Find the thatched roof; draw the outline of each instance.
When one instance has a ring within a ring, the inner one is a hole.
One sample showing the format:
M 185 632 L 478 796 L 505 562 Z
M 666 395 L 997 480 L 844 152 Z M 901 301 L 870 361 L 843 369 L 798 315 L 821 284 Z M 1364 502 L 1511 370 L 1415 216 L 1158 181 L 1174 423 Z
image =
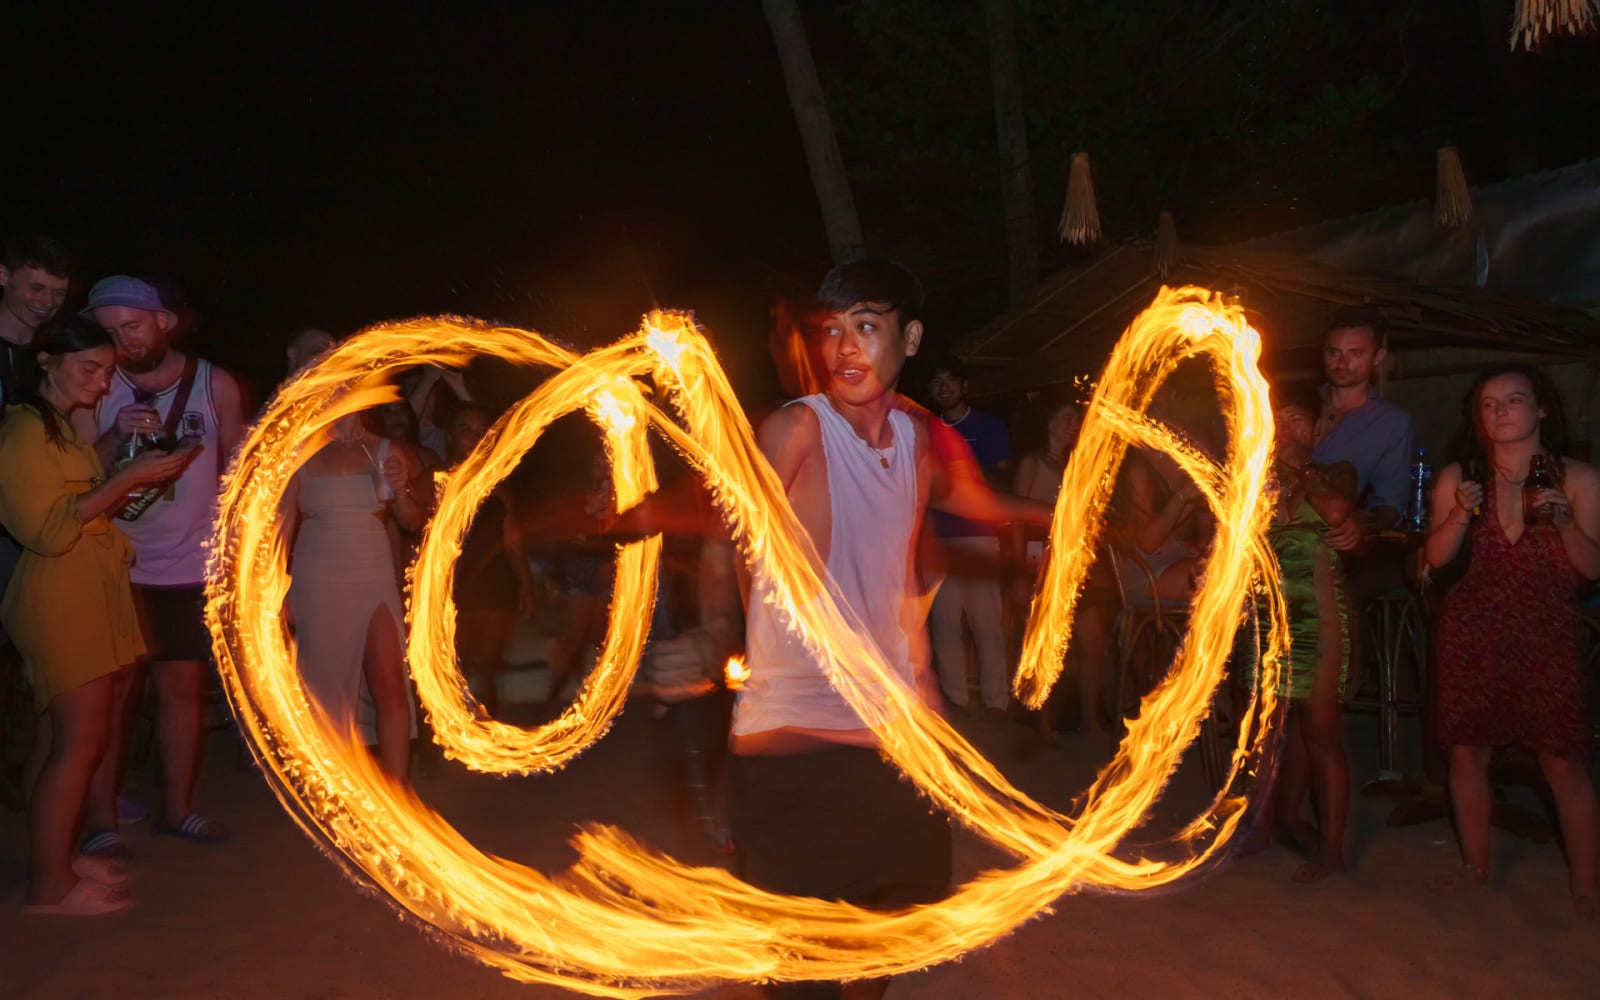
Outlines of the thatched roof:
M 1303 257 L 1232 247 L 1182 247 L 1163 281 L 1156 273 L 1156 256 L 1151 243 L 1135 242 L 1109 248 L 1092 262 L 1051 275 L 1022 303 L 959 341 L 955 352 L 973 368 L 972 395 L 1005 395 L 1073 381 L 1077 376 L 1095 374 L 1131 318 L 1152 301 L 1160 285 L 1199 285 L 1238 294 L 1264 341 L 1263 365 L 1270 369 L 1315 368 L 1325 318 L 1340 306 L 1367 304 L 1384 309 L 1390 322 L 1391 349 L 1456 345 L 1489 347 L 1554 358 L 1600 358 L 1600 320 L 1578 310 L 1478 288 L 1422 283 L 1406 278 L 1327 265 Z
M 1303 256 L 1322 264 L 1374 271 L 1436 285 L 1469 286 L 1580 308 L 1600 307 L 1600 163 L 1599 159 L 1521 176 L 1470 190 L 1471 216 L 1460 229 L 1443 229 L 1435 223 L 1433 203 L 1421 200 L 1249 240 L 1237 246 L 1242 250 Z

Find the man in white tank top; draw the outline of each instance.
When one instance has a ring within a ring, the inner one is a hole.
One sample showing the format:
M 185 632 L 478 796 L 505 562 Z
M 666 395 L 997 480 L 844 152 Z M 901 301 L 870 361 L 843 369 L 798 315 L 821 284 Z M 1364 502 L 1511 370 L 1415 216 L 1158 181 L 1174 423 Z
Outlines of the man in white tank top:
M 191 359 L 171 345 L 177 319 L 153 286 L 136 278 L 114 275 L 95 284 L 85 311 L 109 332 L 117 349 L 118 369 L 109 391 L 93 413 L 82 409 L 73 415 L 79 432 L 93 441 L 105 467 L 112 468 L 129 437 L 136 432 L 174 438 L 186 413 L 202 445 L 176 482 L 136 520 L 118 524 L 133 542 L 137 561 L 130 573 L 151 658 L 157 710 L 156 735 L 160 757 L 162 802 L 157 831 L 198 843 L 211 843 L 227 838 L 225 826 L 192 810 L 203 740 L 203 701 L 211 641 L 203 620 L 205 547 L 213 524 L 221 473 L 244 431 L 240 387 L 231 375 L 201 359 Z M 114 831 L 91 831 L 85 847 L 119 851 Z M 142 687 L 142 676 L 128 687 L 128 712 Z M 113 752 L 123 752 L 121 733 L 113 731 Z
M 926 602 L 915 583 L 914 551 L 923 513 L 928 504 L 977 520 L 1049 523 L 1050 508 L 1039 502 L 996 494 L 987 487 L 963 440 L 935 427 L 928 414 L 894 391 L 905 362 L 922 344 L 921 285 L 903 266 L 865 259 L 838 266 L 822 282 L 815 346 L 825 390 L 780 409 L 761 424 L 758 440 L 827 569 L 835 599 L 849 606 L 904 680 L 935 701 L 939 696 L 926 657 Z M 879 754 L 876 737 L 828 683 L 821 667 L 793 637 L 761 594 L 767 583 L 762 565 L 754 565 L 748 609 L 747 654 L 750 676 L 736 703 L 730 740 L 729 815 L 745 879 L 774 891 L 890 908 L 942 899 L 950 876 L 949 824 Z M 770 996 L 881 996 L 888 980 L 848 985 L 810 983 L 770 986 Z

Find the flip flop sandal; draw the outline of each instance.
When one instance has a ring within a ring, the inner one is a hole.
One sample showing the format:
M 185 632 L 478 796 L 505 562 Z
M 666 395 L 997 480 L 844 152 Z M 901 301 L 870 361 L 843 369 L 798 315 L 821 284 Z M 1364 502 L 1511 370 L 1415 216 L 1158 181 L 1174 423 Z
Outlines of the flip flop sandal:
M 99 855 L 80 854 L 73 860 L 72 871 L 78 876 L 111 888 L 120 888 L 128 884 L 131 876 L 129 866 L 121 861 Z
M 192 843 L 209 845 L 224 842 L 229 838 L 229 831 L 224 824 L 198 813 L 191 813 L 179 824 L 175 826 L 159 825 L 155 826 L 155 832 L 161 835 L 175 837 Z
M 67 916 L 96 916 L 117 912 L 133 905 L 133 899 L 124 889 L 107 886 L 93 880 L 85 878 L 77 882 L 59 902 L 27 904 L 22 909 L 29 914 Z
M 80 854 L 115 860 L 128 860 L 132 855 L 125 840 L 115 831 L 104 831 L 87 837 L 80 846 Z

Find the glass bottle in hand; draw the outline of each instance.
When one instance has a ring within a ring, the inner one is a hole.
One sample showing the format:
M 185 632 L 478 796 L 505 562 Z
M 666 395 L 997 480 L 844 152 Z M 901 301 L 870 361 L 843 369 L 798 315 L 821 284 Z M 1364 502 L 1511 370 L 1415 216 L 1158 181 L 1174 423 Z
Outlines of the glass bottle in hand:
M 129 501 L 118 513 L 117 517 L 130 522 L 137 520 L 161 495 L 162 487 L 158 486 L 128 494 Z M 159 442 L 155 434 L 135 431 L 123 445 L 118 463 L 119 468 L 125 467 L 147 450 L 159 448 Z
M 1553 514 L 1550 504 L 1541 500 L 1540 495 L 1543 491 L 1557 489 L 1557 482 L 1551 464 L 1544 454 L 1536 454 L 1531 458 L 1528 475 L 1524 482 L 1523 491 L 1524 523 L 1529 526 L 1553 524 Z
M 144 431 L 135 430 L 123 446 L 118 466 L 123 468 L 145 451 L 156 448 L 170 451 L 171 447 L 165 446 L 156 430 Z M 131 522 L 137 520 L 162 494 L 164 487 L 159 485 L 130 495 L 130 502 L 117 514 L 121 519 Z M 136 388 L 134 392 L 134 403 L 153 408 L 156 394 Z M 171 484 L 164 488 L 170 490 Z

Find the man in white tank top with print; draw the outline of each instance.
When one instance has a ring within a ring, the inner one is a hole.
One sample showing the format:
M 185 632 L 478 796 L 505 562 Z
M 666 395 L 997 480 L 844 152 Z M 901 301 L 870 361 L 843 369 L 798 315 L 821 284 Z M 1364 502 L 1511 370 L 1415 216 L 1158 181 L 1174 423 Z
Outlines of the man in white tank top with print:
M 902 677 L 931 699 L 939 698 L 925 652 L 926 603 L 915 594 L 914 549 L 925 506 L 930 504 L 976 520 L 1049 523 L 1047 505 L 991 492 L 959 437 L 952 445 L 925 412 L 895 391 L 903 365 L 922 343 L 921 286 L 903 266 L 867 259 L 838 266 L 822 282 L 815 345 L 826 391 L 785 406 L 762 423 L 758 441 L 828 570 L 834 598 L 849 606 Z M 730 743 L 730 820 L 744 878 L 767 889 L 888 909 L 943 898 L 950 874 L 949 825 L 879 753 L 875 735 L 827 682 L 822 670 L 761 595 L 767 584 L 762 565 L 753 566 L 747 632 L 748 680 L 735 706 Z M 769 986 L 772 997 L 881 997 L 888 980 L 854 984 L 806 983 Z
M 81 410 L 73 417 L 80 433 L 94 441 L 101 460 L 110 469 L 132 433 L 173 437 L 186 413 L 200 435 L 201 446 L 176 482 L 136 520 L 119 525 L 133 542 L 137 561 L 130 573 L 151 658 L 157 710 L 156 736 L 161 764 L 161 808 L 156 830 L 196 843 L 212 843 L 227 838 L 226 827 L 192 809 L 203 741 L 203 700 L 211 640 L 203 622 L 205 549 L 214 520 L 221 473 L 244 431 L 240 387 L 231 375 L 201 359 L 192 360 L 171 345 L 177 318 L 150 283 L 127 276 L 113 276 L 95 284 L 84 312 L 106 329 L 116 344 L 118 367 L 109 391 L 93 413 Z M 115 831 L 90 831 L 85 849 L 119 854 L 123 849 Z M 129 711 L 141 687 L 142 676 L 128 686 Z M 113 752 L 123 752 L 121 733 L 113 732 Z

